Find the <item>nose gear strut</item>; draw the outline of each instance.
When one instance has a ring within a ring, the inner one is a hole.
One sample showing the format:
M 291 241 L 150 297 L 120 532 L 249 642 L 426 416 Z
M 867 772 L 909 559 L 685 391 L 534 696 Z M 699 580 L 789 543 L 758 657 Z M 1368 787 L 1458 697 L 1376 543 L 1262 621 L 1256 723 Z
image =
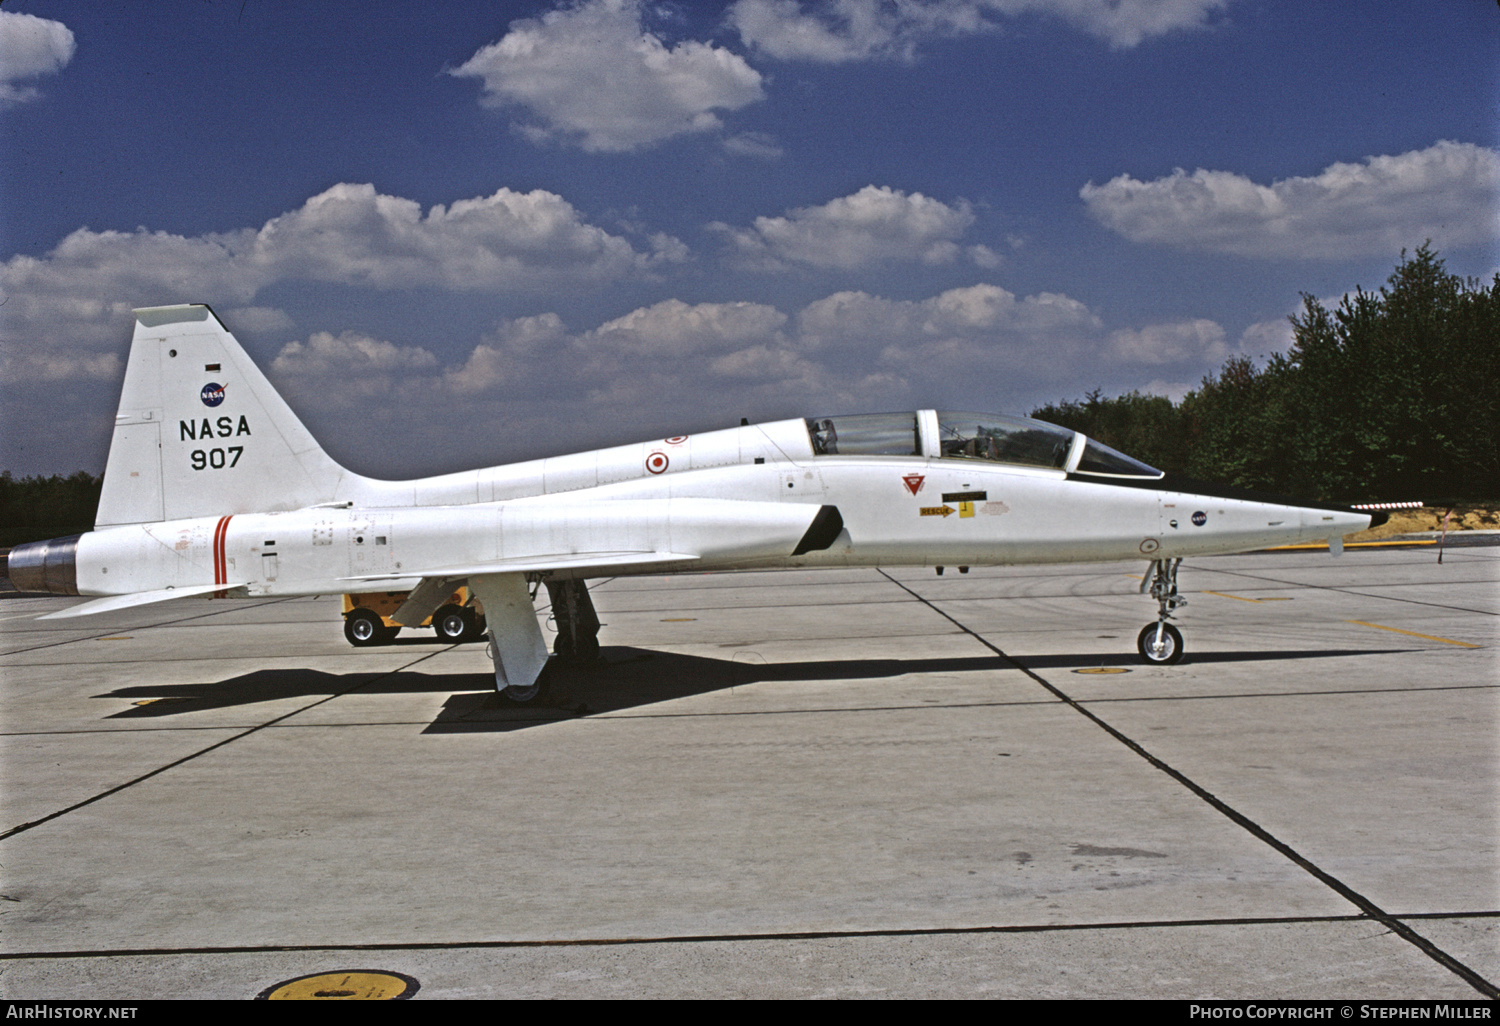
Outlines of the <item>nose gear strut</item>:
M 1183 644 L 1180 632 L 1168 622 L 1175 610 L 1187 604 L 1187 599 L 1178 594 L 1176 577 L 1181 558 L 1165 558 L 1152 561 L 1152 573 L 1143 579 L 1140 589 L 1143 594 L 1149 589 L 1150 596 L 1159 602 L 1158 621 L 1143 628 L 1138 637 L 1138 651 L 1145 662 L 1155 665 L 1170 665 L 1179 661 L 1183 653 Z

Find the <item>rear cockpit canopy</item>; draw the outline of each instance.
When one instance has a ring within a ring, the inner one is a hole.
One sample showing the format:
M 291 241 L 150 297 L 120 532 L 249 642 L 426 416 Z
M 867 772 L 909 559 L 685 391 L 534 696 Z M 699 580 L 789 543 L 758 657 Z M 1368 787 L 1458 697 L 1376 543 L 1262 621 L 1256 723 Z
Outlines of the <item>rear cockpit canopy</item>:
M 1145 478 L 1161 478 L 1162 472 L 1074 431 L 1037 420 L 994 414 L 923 410 L 912 413 L 867 414 L 807 419 L 807 426 L 815 456 L 897 456 L 976 460 L 1054 469 L 1091 476 Z
M 814 418 L 807 421 L 815 455 L 872 455 L 923 456 L 917 415 L 913 413 L 886 413 L 841 416 L 836 418 Z

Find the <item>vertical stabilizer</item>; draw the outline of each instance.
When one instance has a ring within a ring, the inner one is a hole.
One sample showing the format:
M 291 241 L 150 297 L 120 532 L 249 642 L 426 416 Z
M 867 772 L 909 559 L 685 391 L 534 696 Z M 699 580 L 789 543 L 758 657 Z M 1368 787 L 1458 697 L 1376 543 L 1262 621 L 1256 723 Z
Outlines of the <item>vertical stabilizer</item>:
M 330 459 L 212 311 L 204 304 L 137 309 L 137 316 L 95 527 L 205 516 L 295 509 L 332 500 L 345 471 Z

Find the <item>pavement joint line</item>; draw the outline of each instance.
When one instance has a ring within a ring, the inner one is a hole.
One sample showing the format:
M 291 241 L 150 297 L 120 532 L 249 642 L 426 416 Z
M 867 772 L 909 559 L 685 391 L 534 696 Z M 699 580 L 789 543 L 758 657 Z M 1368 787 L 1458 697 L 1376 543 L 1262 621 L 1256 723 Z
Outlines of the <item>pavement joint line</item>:
M 1431 640 L 1468 648 L 1482 648 L 1482 645 L 1455 640 L 1438 636 L 1423 634 L 1408 630 L 1357 620 L 1348 620 L 1344 622 L 1400 633 L 1427 640 Z
M 1198 568 L 1209 572 L 1220 573 L 1267 581 L 1295 588 L 1312 588 L 1352 595 L 1364 598 L 1372 598 L 1434 607 L 1491 616 L 1500 616 L 1500 612 L 1493 611 L 1380 594 L 1374 594 L 1336 586 L 1288 581 L 1240 571 L 1212 568 Z M 1460 582 L 1470 584 L 1495 584 L 1493 581 Z M 1401 585 L 1411 587 L 1428 586 L 1424 584 Z M 1430 582 L 1436 584 L 1442 582 Z
M 395 669 L 375 674 L 368 679 L 344 691 L 322 697 L 315 701 L 258 725 L 253 726 L 195 752 L 189 754 L 83 800 L 35 820 L 15 826 L 0 833 L 0 842 L 56 819 L 134 786 L 160 774 L 297 715 L 344 695 L 349 694 L 393 674 L 401 672 L 440 653 L 431 653 Z
M 1158 769 L 1188 789 L 1216 810 L 1283 855 L 1390 931 L 1408 942 L 1491 1000 L 1500 999 L 1500 988 L 1380 907 L 1373 901 L 1318 866 L 1264 828 L 1188 777 L 1151 753 L 1143 746 L 1086 708 L 1078 701 L 927 600 L 922 601 L 1016 667 L 1051 693 Z M 910 591 L 905 585 L 887 575 L 894 585 Z
M 889 937 L 1051 933 L 1235 926 L 1267 926 L 1313 924 L 1366 923 L 1375 921 L 1366 914 L 1312 916 L 1244 917 L 1080 923 L 994 925 L 962 927 L 934 927 L 772 931 L 717 934 L 642 935 L 619 937 L 552 938 L 399 942 L 276 944 L 159 948 L 93 949 L 22 952 L 0 952 L 0 961 L 208 954 L 244 954 L 327 951 L 406 951 L 476 949 L 566 948 L 705 943 L 741 943 L 763 941 L 884 938 Z M 1500 911 L 1422 913 L 1401 917 L 1417 919 L 1468 919 L 1500 917 Z

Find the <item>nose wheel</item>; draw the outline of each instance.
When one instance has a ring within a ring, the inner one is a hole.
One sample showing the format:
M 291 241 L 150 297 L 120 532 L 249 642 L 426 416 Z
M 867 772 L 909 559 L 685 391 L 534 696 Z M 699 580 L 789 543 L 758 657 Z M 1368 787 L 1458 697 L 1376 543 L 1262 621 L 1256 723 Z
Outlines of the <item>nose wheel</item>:
M 1146 663 L 1154 665 L 1169 665 L 1177 663 L 1183 654 L 1183 644 L 1181 634 L 1174 626 L 1163 621 L 1153 624 L 1147 624 L 1138 635 L 1138 652 Z
M 1177 663 L 1181 659 L 1184 649 L 1182 637 L 1179 631 L 1168 622 L 1175 610 L 1187 604 L 1187 600 L 1178 594 L 1176 576 L 1181 559 L 1156 559 L 1152 564 L 1152 572 L 1142 581 L 1141 592 L 1148 591 L 1159 604 L 1159 616 L 1157 622 L 1145 626 L 1138 636 L 1138 651 L 1144 662 L 1154 665 L 1169 665 Z

